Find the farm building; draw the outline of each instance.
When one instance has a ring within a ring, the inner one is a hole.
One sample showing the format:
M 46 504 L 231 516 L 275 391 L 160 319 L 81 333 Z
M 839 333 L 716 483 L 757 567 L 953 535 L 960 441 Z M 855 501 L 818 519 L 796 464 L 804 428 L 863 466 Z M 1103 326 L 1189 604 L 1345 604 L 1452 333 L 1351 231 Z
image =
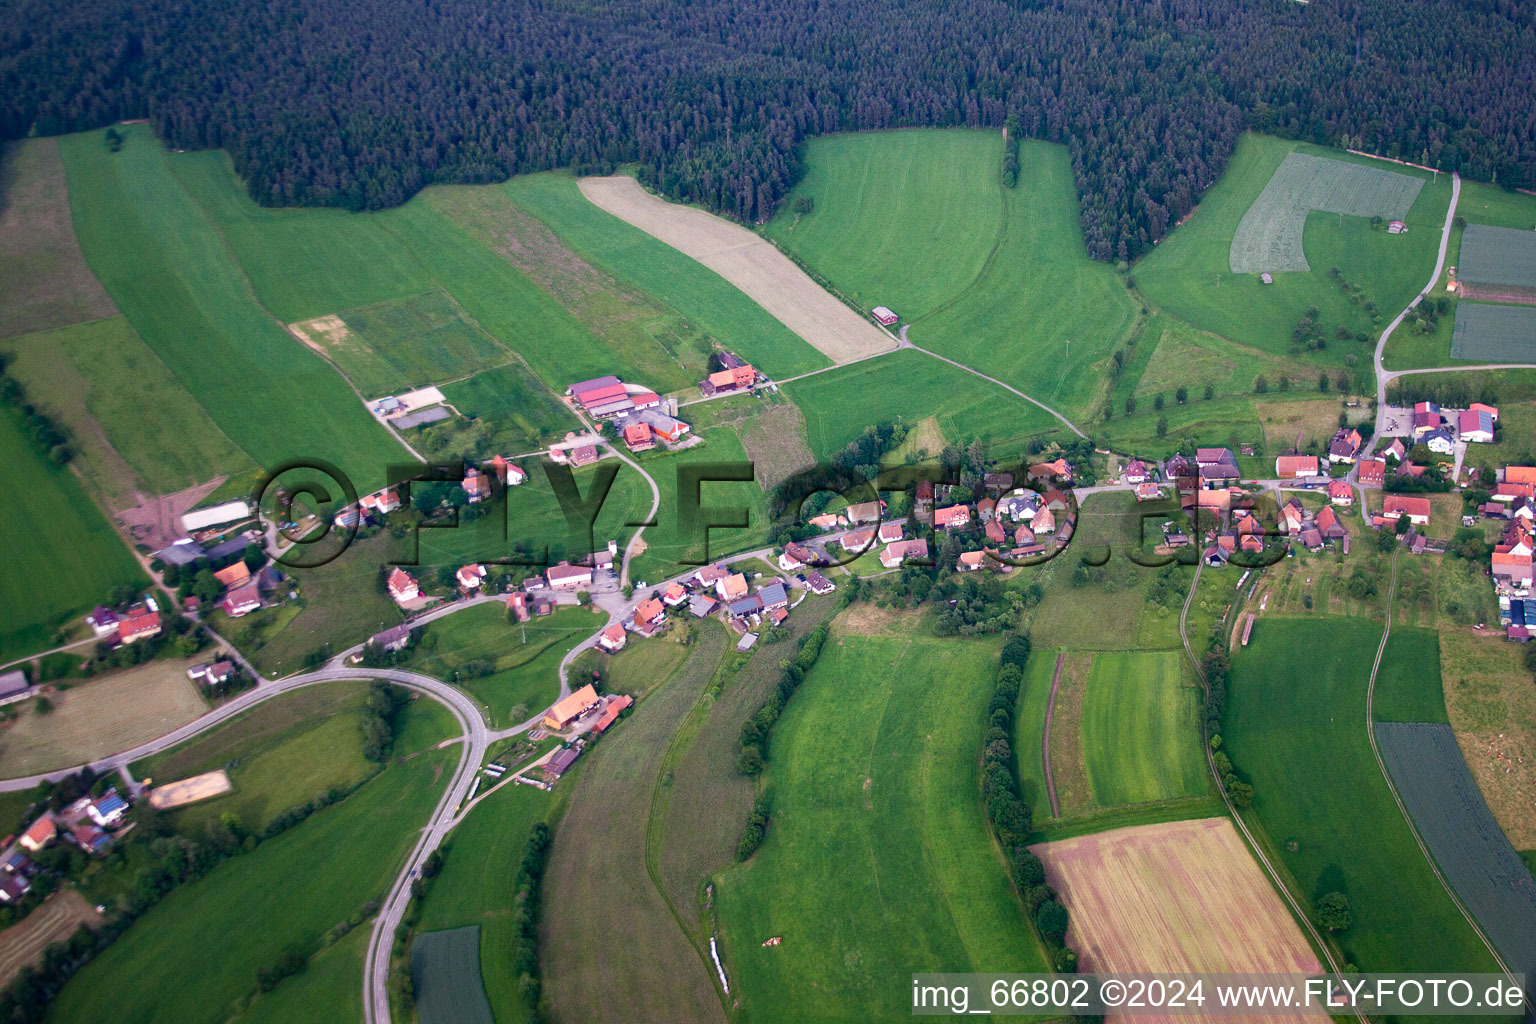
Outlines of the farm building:
M 887 307 L 881 306 L 876 306 L 871 312 L 874 320 L 882 326 L 887 327 L 895 326 L 899 321 L 899 316 L 893 311 Z
M 162 629 L 160 617 L 157 611 L 150 609 L 143 605 L 136 605 L 119 621 L 117 634 L 120 643 L 131 644 L 141 639 L 146 639 L 159 635 Z
M 756 381 L 758 375 L 756 369 L 748 363 L 738 366 L 726 368 L 711 374 L 700 384 L 701 393 L 707 397 L 723 394 L 728 394 L 750 388 Z
M 764 608 L 768 610 L 786 607 L 788 603 L 788 595 L 784 584 L 780 582 L 775 582 L 760 589 L 757 595 L 760 599 Z
M 703 618 L 713 613 L 719 603 L 713 598 L 704 594 L 699 594 L 691 596 L 688 603 L 690 614 L 696 617 Z
M 1431 514 L 1431 503 L 1428 498 L 1397 495 L 1387 495 L 1384 500 L 1382 515 L 1386 520 L 1396 520 L 1405 515 L 1414 525 L 1427 525 Z
M 544 718 L 544 724 L 551 729 L 562 730 L 588 712 L 599 705 L 600 699 L 592 685 L 588 684 L 558 701 L 549 709 Z
M 1458 430 L 1461 440 L 1467 442 L 1490 443 L 1494 440 L 1494 414 L 1469 408 L 1458 414 Z
M 14 669 L 0 674 L 0 704 L 9 703 L 24 698 L 31 691 L 25 673 L 19 669 Z
M 571 385 L 566 391 L 587 414 L 599 419 L 613 417 L 633 410 L 635 406 L 625 385 L 615 376 L 609 375 Z
M 185 513 L 182 517 L 183 528 L 189 532 L 205 529 L 249 518 L 252 510 L 246 501 L 232 501 L 215 506 Z
M 1401 220 L 1392 220 L 1387 227 L 1388 234 L 1396 235 L 1406 233 L 1408 229 L 1406 223 Z
M 1273 284 L 1273 276 L 1267 272 L 1260 273 L 1261 284 L 1265 285 L 1269 285 Z
M 589 566 L 575 565 L 563 562 L 550 568 L 544 573 L 549 585 L 553 589 L 571 589 L 590 584 L 593 578 L 592 570 Z
M 232 618 L 237 618 L 258 610 L 263 606 L 259 585 L 254 580 L 230 589 L 219 603 L 224 612 Z
M 623 711 L 633 705 L 633 698 L 626 694 L 613 697 L 605 706 L 602 714 L 594 726 L 594 732 L 602 733 L 615 722 Z
M 553 755 L 545 766 L 545 770 L 548 775 L 556 779 L 560 778 L 573 765 L 580 755 L 580 751 L 573 747 L 562 749 Z
M 642 422 L 633 422 L 624 427 L 623 437 L 626 445 L 632 452 L 639 452 L 653 449 L 655 445 L 649 424 Z
M 1291 455 L 1283 455 L 1276 458 L 1276 477 L 1283 480 L 1314 476 L 1319 473 L 1319 459 L 1315 456 Z

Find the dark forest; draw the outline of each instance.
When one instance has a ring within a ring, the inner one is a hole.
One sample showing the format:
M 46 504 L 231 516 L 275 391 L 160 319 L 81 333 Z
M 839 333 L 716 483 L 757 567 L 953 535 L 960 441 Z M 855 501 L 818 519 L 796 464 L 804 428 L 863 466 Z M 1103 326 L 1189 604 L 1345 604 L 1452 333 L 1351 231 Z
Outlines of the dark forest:
M 657 189 L 750 222 L 768 217 L 798 173 L 797 145 L 813 134 L 907 126 L 998 126 L 1015 114 L 1028 135 L 1068 144 L 1082 201 L 1085 240 L 1096 259 L 1133 259 L 1166 233 L 1218 177 L 1244 128 L 1393 155 L 1512 187 L 1536 185 L 1536 11 L 1512 0 L 1020 0 L 699 0 L 507 0 L 350 0 L 321 4 L 284 0 L 13 0 L 0 15 L 0 138 L 83 130 L 128 118 L 149 118 L 166 143 L 177 148 L 224 147 L 260 203 L 376 208 L 398 204 L 433 182 L 485 182 L 558 166 L 598 174 L 630 162 Z

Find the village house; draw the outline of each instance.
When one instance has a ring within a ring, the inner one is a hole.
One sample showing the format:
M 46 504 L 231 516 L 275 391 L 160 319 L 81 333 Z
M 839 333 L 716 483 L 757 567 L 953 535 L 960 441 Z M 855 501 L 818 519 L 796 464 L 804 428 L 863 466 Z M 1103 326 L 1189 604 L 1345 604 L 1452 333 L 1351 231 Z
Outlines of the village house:
M 486 568 L 479 564 L 469 564 L 461 567 L 456 571 L 456 577 L 458 585 L 463 591 L 469 592 L 480 588 L 487 574 Z
M 576 447 L 570 450 L 568 458 L 570 466 L 579 468 L 596 462 L 600 456 L 595 445 L 588 444 Z
M 31 883 L 25 876 L 15 875 L 8 875 L 0 879 L 0 903 L 9 904 L 21 900 L 31 888 Z
M 116 634 L 120 618 L 115 611 L 99 605 L 86 616 L 85 622 L 92 630 L 96 638 L 100 639 Z
M 776 581 L 759 589 L 757 595 L 761 602 L 763 608 L 770 611 L 787 607 L 788 603 L 788 591 L 782 582 Z
M 641 452 L 653 449 L 655 445 L 650 426 L 644 422 L 632 422 L 624 427 L 623 438 L 626 445 L 632 452 Z
M 662 602 L 666 607 L 675 608 L 687 603 L 689 595 L 687 589 L 678 582 L 674 581 L 667 586 L 662 595 Z
M 1015 521 L 1027 520 L 1034 516 L 1041 503 L 1041 496 L 1034 491 L 1019 491 L 1004 497 L 998 504 L 997 511 L 999 515 L 1006 516 Z
M 1331 440 L 1329 446 L 1328 458 L 1330 463 L 1345 464 L 1353 464 L 1358 456 L 1363 440 L 1358 430 L 1351 428 L 1340 428 Z
M 977 516 L 982 523 L 986 523 L 991 521 L 995 514 L 997 506 L 997 501 L 993 498 L 989 496 L 982 499 L 976 503 L 976 508 Z
M 387 515 L 400 507 L 401 499 L 396 491 L 392 488 L 385 488 L 375 493 L 362 496 L 359 500 L 359 504 L 363 509 L 383 515 Z
M 1341 480 L 1335 480 L 1330 482 L 1327 489 L 1330 502 L 1335 505 L 1344 506 L 1352 506 L 1354 499 L 1354 490 L 1349 484 Z
M 933 516 L 933 525 L 935 529 L 953 530 L 966 528 L 970 521 L 970 511 L 967 505 L 953 505 L 935 509 Z
M 1000 495 L 1011 489 L 1014 483 L 1013 473 L 1008 472 L 990 472 L 983 475 L 983 489 L 991 495 Z
M 719 565 L 703 566 L 693 574 L 694 580 L 701 586 L 713 588 L 723 579 L 731 574 L 729 569 Z
M 598 646 L 609 653 L 613 653 L 623 649 L 627 641 L 627 633 L 621 624 L 615 623 L 605 628 L 599 635 Z
M 1038 536 L 1055 533 L 1057 527 L 1056 516 L 1052 510 L 1048 507 L 1041 510 L 1033 519 L 1030 524 L 1033 533 Z
M 159 612 L 142 604 L 132 606 L 118 624 L 117 633 L 119 641 L 124 644 L 131 644 L 142 639 L 153 638 L 163 632 Z
M 215 578 L 225 587 L 235 587 L 245 583 L 250 577 L 250 571 L 244 561 L 238 561 L 214 573 Z
M 758 594 L 750 594 L 727 603 L 727 614 L 731 619 L 741 621 L 759 613 L 763 608 L 763 602 Z
M 1470 408 L 1458 413 L 1458 433 L 1462 441 L 1473 443 L 1491 443 L 1494 439 L 1494 414 Z
M 1319 474 L 1319 461 L 1316 456 L 1298 455 L 1280 455 L 1276 460 L 1276 475 L 1278 479 L 1285 480 L 1295 479 L 1299 477 L 1311 477 Z
M 841 526 L 846 525 L 847 521 L 844 517 L 833 513 L 823 513 L 808 520 L 809 525 L 823 531 L 829 531 Z
M 1342 539 L 1347 536 L 1347 531 L 1342 525 L 1332 507 L 1325 506 L 1316 513 L 1314 522 L 1324 538 L 1330 540 Z
M 994 518 L 985 525 L 984 534 L 989 541 L 1000 544 L 1004 542 L 1008 534 L 1000 519 Z
M 1138 502 L 1142 502 L 1151 500 L 1155 500 L 1161 497 L 1161 489 L 1156 483 L 1148 482 L 1142 482 L 1135 485 L 1134 490 L 1134 496 Z
M 1421 440 L 1428 447 L 1430 451 L 1439 454 L 1449 455 L 1454 452 L 1455 440 L 1449 431 L 1442 428 L 1437 428 L 1424 434 Z
M 258 610 L 263 606 L 259 583 L 252 580 L 237 587 L 230 589 L 222 599 L 220 605 L 226 614 L 233 618 L 238 618 Z
M 1361 459 L 1357 465 L 1357 479 L 1362 485 L 1373 486 L 1379 486 L 1384 484 L 1386 464 L 1384 460 L 1379 458 Z
M 527 622 L 530 616 L 527 606 L 526 595 L 521 591 L 515 591 L 507 596 L 506 607 L 518 622 Z
M 867 529 L 851 531 L 843 535 L 838 542 L 845 551 L 856 553 L 861 553 L 869 548 L 875 540 L 877 530 Z
M 718 602 L 712 597 L 706 594 L 698 594 L 690 597 L 688 604 L 690 615 L 701 618 L 706 617 L 713 613 L 718 606 Z
M 1382 449 L 1382 457 L 1391 459 L 1395 462 L 1401 462 L 1406 456 L 1407 448 L 1401 438 L 1394 438 Z
M 982 568 L 985 561 L 985 553 L 980 551 L 961 552 L 957 564 L 957 570 L 963 572 L 976 570 Z
M 493 473 L 502 484 L 509 486 L 519 486 L 529 478 L 527 472 L 498 454 L 490 460 L 489 464 Z
M 96 854 L 105 852 L 111 846 L 111 837 L 92 824 L 80 823 L 71 830 L 71 838 L 78 847 L 88 853 Z
M 492 495 L 492 484 L 490 476 L 472 467 L 466 469 L 464 478 L 461 482 L 461 486 L 465 493 L 470 504 L 475 504 L 483 501 Z
M 791 542 L 786 545 L 784 551 L 777 557 L 777 562 L 780 569 L 787 572 L 793 572 L 807 565 L 815 564 L 817 560 L 815 553 L 810 549 L 798 543 Z
M 1382 518 L 1394 521 L 1406 515 L 1412 524 L 1419 525 L 1428 525 L 1431 512 L 1431 503 L 1429 498 L 1397 495 L 1387 495 L 1384 499 Z
M 1059 458 L 1053 461 L 1035 464 L 1028 467 L 1027 472 L 1028 480 L 1033 481 L 1049 480 L 1070 483 L 1073 476 L 1071 465 L 1063 458 Z
M 877 538 L 880 543 L 890 543 L 903 538 L 905 524 L 901 521 L 894 521 L 881 524 L 877 532 Z
M 722 578 L 716 584 L 716 590 L 721 600 L 728 603 L 743 597 L 748 593 L 748 585 L 745 575 L 741 573 L 733 573 Z
M 36 821 L 24 832 L 19 841 L 22 846 L 29 851 L 36 852 L 52 844 L 58 833 L 57 825 L 51 815 L 45 814 Z
M 1302 529 L 1306 516 L 1305 510 L 1298 498 L 1293 498 L 1280 508 L 1280 524 L 1287 534 L 1294 536 L 1298 535 Z
M 885 503 L 879 499 L 866 502 L 850 504 L 845 511 L 847 520 L 850 524 L 879 523 L 885 509 Z
M 807 586 L 814 594 L 823 595 L 833 592 L 836 588 L 829 578 L 818 572 L 810 571 L 805 574 L 805 581 Z
M 888 546 L 880 552 L 879 559 L 882 565 L 887 568 L 897 568 L 909 559 L 928 558 L 928 547 L 926 539 L 920 539 L 905 541 L 899 541 Z
M 1439 406 L 1432 402 L 1418 402 L 1414 408 L 1412 423 L 1412 435 L 1416 442 L 1421 439 L 1431 431 L 1440 429 L 1442 422 L 1442 417 Z
M 756 369 L 748 363 L 737 366 L 725 368 L 709 375 L 699 386 L 702 394 L 707 397 L 737 392 L 751 387 L 756 381 L 758 375 Z
M 1140 459 L 1133 459 L 1126 463 L 1122 471 L 1121 477 L 1122 483 L 1134 485 L 1145 483 L 1148 479 L 1148 467 L 1146 462 Z
M 401 651 L 410 645 L 411 628 L 408 624 L 402 623 L 373 635 L 370 639 L 370 643 L 375 644 L 384 651 L 392 653 Z
M 556 731 L 562 730 L 599 705 L 600 699 L 592 684 L 587 684 L 578 690 L 563 698 L 550 707 L 543 720 L 545 726 Z
M 590 585 L 593 579 L 593 572 L 590 566 L 574 565 L 564 561 L 547 569 L 544 575 L 551 589 L 560 590 L 571 590 Z
M 420 596 L 419 585 L 415 578 L 401 568 L 396 567 L 390 573 L 387 579 L 387 589 L 391 598 L 398 604 L 402 605 L 415 600 Z
M 115 828 L 127 814 L 130 805 L 117 794 L 116 789 L 109 789 L 104 795 L 87 804 L 85 809 L 90 820 L 103 829 Z

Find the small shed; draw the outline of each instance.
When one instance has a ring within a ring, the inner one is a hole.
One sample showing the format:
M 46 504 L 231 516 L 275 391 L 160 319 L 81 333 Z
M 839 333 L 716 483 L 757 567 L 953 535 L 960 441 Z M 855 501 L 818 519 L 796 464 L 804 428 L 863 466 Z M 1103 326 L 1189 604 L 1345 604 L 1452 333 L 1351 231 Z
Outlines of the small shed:
M 1263 285 L 1269 285 L 1273 284 L 1273 276 L 1268 272 L 1263 272 L 1260 276 L 1260 280 Z
M 888 307 L 878 306 L 871 311 L 874 318 L 881 326 L 890 327 L 896 325 L 899 321 L 898 315 Z

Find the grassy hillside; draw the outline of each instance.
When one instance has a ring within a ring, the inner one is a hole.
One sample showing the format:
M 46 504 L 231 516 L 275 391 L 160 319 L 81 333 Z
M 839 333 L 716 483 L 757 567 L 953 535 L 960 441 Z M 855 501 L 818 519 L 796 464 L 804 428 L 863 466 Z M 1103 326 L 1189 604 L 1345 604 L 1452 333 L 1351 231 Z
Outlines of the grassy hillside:
M 1082 717 L 1082 746 L 1089 784 L 1096 803 L 1103 808 L 1206 794 L 1208 788 L 1200 750 L 1197 690 L 1184 679 L 1182 653 L 1170 652 L 1105 652 L 1096 654 L 1087 680 Z
M 67 469 L 48 463 L 23 431 L 19 418 L 11 409 L 0 409 L 0 465 L 5 467 L 6 500 L 0 504 L 0 532 L 12 540 L 5 573 L 0 573 L 0 661 L 50 646 L 53 632 L 106 598 L 113 585 L 148 582 L 130 551 L 84 492 L 77 478 Z
M 1334 890 L 1346 893 L 1355 923 L 1338 938 L 1348 960 L 1364 971 L 1491 970 L 1493 962 L 1434 876 L 1407 827 L 1370 752 L 1365 730 L 1365 689 L 1381 625 L 1359 619 L 1335 618 L 1323 621 L 1269 617 L 1257 622 L 1249 646 L 1235 655 L 1223 732 L 1225 749 L 1257 793 L 1251 813 L 1307 901 Z
M 994 644 L 835 634 L 774 730 L 768 782 L 772 789 L 772 816 L 765 843 L 750 861 L 721 875 L 716 890 L 726 963 L 732 964 L 741 1020 L 844 1020 L 852 1004 L 864 1020 L 904 1019 L 911 1014 L 904 990 L 888 979 L 915 970 L 1037 971 L 1046 969 L 979 807 L 978 755 L 996 651 Z M 761 941 L 783 935 L 783 945 L 764 949 Z
M 1299 356 L 1311 364 L 1340 365 L 1349 353 L 1368 361 L 1372 348 L 1357 341 L 1333 341 L 1334 329 L 1340 324 L 1373 337 L 1425 284 L 1433 267 L 1451 190 L 1449 175 L 1432 184 L 1428 173 L 1272 137 L 1249 134 L 1241 138 L 1220 180 L 1203 196 L 1197 209 L 1132 269 L 1137 286 L 1153 303 L 1196 326 L 1278 356 L 1290 352 L 1293 330 L 1311 305 L 1319 310 L 1318 320 L 1329 339 L 1327 349 Z M 1275 274 L 1273 285 L 1262 285 L 1255 274 L 1233 275 L 1229 265 L 1230 247 L 1236 227 L 1286 155 L 1294 151 L 1353 161 L 1427 179 L 1407 218 L 1408 234 L 1394 236 L 1371 227 L 1369 219 L 1314 213 L 1307 218 L 1303 242 L 1310 272 Z M 1352 305 L 1329 272 L 1336 266 L 1376 304 L 1381 314 L 1379 325 L 1362 306 Z
M 363 490 L 381 485 L 387 463 L 401 461 L 406 454 L 372 418 L 335 369 L 294 340 L 260 303 L 219 231 L 171 172 L 167 154 L 146 128 L 127 130 L 121 152 L 109 152 L 99 132 L 62 138 L 75 226 L 88 262 L 131 324 L 225 433 L 260 465 L 272 466 L 297 457 L 319 457 L 338 464 Z M 209 477 L 228 468 L 210 465 Z
M 930 130 L 843 134 L 812 139 L 805 146 L 806 173 L 766 227 L 764 233 L 813 268 L 846 297 L 864 307 L 888 305 L 910 322 L 930 314 L 969 286 L 982 271 L 1000 234 L 1002 143 L 995 131 Z M 813 201 L 813 211 L 802 216 L 795 211 L 802 196 Z

